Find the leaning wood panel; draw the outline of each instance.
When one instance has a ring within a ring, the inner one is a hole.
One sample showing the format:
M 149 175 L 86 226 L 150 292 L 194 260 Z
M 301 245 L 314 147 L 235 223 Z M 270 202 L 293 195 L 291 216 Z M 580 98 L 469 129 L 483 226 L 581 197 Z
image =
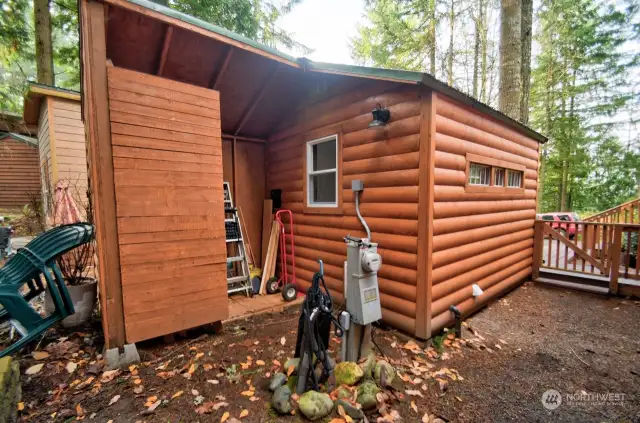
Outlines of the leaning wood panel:
M 227 315 L 226 270 L 226 256 L 222 185 L 222 146 L 219 127 L 219 96 L 216 92 L 152 76 L 109 67 L 110 93 L 133 92 L 137 95 L 118 95 L 128 101 L 113 100 L 110 109 L 113 149 L 114 182 L 115 186 L 122 269 L 124 309 L 127 341 L 134 342 L 225 319 Z M 192 103 L 209 104 L 210 108 L 202 107 L 201 113 L 207 112 L 209 116 L 197 116 L 184 112 L 189 108 L 176 103 L 176 98 Z M 158 288 L 167 295 L 140 296 L 145 288 L 152 291 Z M 138 267 L 147 270 L 146 274 L 139 271 Z M 170 105 L 177 105 L 176 110 L 171 110 Z

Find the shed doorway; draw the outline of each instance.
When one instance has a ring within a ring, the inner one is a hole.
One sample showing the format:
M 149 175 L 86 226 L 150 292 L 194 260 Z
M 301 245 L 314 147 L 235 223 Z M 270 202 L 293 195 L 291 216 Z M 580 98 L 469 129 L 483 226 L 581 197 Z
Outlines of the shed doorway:
M 226 260 L 222 186 L 223 182 L 219 92 L 116 67 L 109 66 L 107 71 L 116 204 L 116 213 L 126 342 L 135 342 L 226 319 L 228 315 L 228 302 L 226 290 Z

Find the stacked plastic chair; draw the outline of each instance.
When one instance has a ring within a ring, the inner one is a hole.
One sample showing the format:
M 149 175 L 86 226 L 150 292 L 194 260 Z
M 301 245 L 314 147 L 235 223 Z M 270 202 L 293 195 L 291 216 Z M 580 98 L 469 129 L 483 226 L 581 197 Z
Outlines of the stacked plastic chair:
M 56 227 L 36 237 L 7 261 L 4 267 L 0 268 L 0 306 L 0 322 L 10 321 L 22 337 L 8 348 L 0 352 L 0 357 L 16 352 L 55 323 L 74 313 L 74 308 L 56 258 L 69 251 L 93 240 L 94 227 L 86 223 L 76 223 Z M 48 289 L 55 304 L 55 312 L 43 318 L 28 302 L 46 290 Z

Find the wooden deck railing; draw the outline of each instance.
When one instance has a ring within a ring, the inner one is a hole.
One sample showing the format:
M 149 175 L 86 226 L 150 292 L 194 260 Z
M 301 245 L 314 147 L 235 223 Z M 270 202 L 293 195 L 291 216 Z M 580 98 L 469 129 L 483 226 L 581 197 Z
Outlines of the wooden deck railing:
M 608 278 L 610 294 L 618 294 L 618 282 L 620 278 L 640 280 L 640 260 L 636 260 L 640 254 L 638 238 L 640 237 L 640 224 L 599 223 L 595 222 L 576 222 L 570 225 L 560 232 L 560 228 L 555 229 L 551 227 L 550 222 L 538 220 L 535 224 L 534 237 L 534 249 L 533 278 L 537 279 L 541 271 L 547 270 L 578 273 L 584 275 Z
M 599 213 L 583 219 L 584 222 L 613 223 L 640 224 L 640 198 L 635 199 Z

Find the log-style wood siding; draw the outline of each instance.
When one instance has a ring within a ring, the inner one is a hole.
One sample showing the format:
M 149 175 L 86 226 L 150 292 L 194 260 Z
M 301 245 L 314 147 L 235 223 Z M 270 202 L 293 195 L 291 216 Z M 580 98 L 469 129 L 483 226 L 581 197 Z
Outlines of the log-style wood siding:
M 436 332 L 452 322 L 452 314 L 447 310 L 452 303 L 467 313 L 512 288 L 531 274 L 533 243 L 533 228 L 535 216 L 538 160 L 538 143 L 492 119 L 439 95 L 436 108 L 434 203 L 431 310 L 432 331 Z M 465 192 L 467 154 L 500 160 L 524 166 L 524 189 L 506 189 L 502 192 Z M 485 292 L 474 301 L 471 286 L 476 282 Z
M 420 96 L 415 87 L 401 88 L 395 85 L 376 84 L 306 107 L 297 117 L 297 122 L 277 133 L 268 144 L 267 175 L 269 189 L 283 189 L 283 207 L 294 211 L 297 278 L 304 288 L 309 286 L 313 275 L 318 269 L 317 258 L 325 262 L 325 279 L 338 304 L 343 301 L 343 264 L 346 259 L 345 235 L 366 236 L 356 216 L 354 199 L 351 189 L 351 181 L 357 178 L 364 181 L 365 189 L 361 196 L 361 211 L 371 228 L 373 241 L 379 243 L 379 250 L 384 264 L 379 274 L 379 281 L 384 321 L 409 333 L 415 332 L 417 264 L 419 149 L 420 138 Z M 304 198 L 306 142 L 337 133 L 341 136 L 342 151 L 342 190 L 337 194 L 343 197 L 342 211 L 336 215 L 328 209 L 326 214 L 304 213 Z M 372 111 L 377 102 L 391 109 L 392 121 L 383 129 L 368 129 Z
M 40 191 L 40 177 L 38 151 L 37 146 L 18 140 L 8 138 L 0 139 L 0 207 L 5 208 L 15 208 L 22 207 L 30 203 L 30 200 L 33 195 L 38 196 Z

